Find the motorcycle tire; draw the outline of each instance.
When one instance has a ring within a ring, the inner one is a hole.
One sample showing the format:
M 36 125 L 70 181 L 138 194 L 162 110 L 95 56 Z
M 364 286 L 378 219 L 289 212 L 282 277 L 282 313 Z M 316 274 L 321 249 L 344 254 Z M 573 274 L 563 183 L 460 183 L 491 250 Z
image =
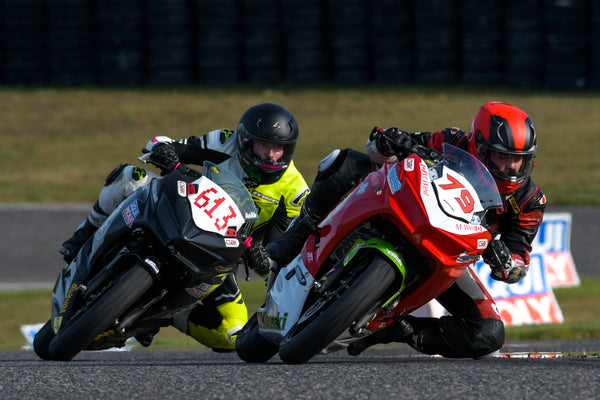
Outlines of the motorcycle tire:
M 50 341 L 49 353 L 52 360 L 67 361 L 71 359 L 90 344 L 97 336 L 113 324 L 116 320 L 122 314 L 152 286 L 153 279 L 149 272 L 141 264 L 137 264 L 128 270 L 115 282 L 113 286 L 95 300 L 86 311 L 68 321 L 68 325 L 58 331 L 57 335 Z
M 236 343 L 235 344 L 236 352 L 241 359 L 249 363 L 262 363 L 266 362 L 276 354 L 278 350 L 278 346 L 263 337 L 259 333 L 259 325 L 257 319 L 257 314 L 255 313 L 249 320 L 241 331 L 237 335 Z
M 48 320 L 39 331 L 35 334 L 33 342 L 33 347 L 35 352 L 41 359 L 46 360 L 51 360 L 49 349 L 50 343 L 55 336 L 54 332 L 53 332 L 51 320 Z
M 370 264 L 365 271 L 334 287 L 322 296 L 321 299 L 330 299 L 324 301 L 316 311 L 312 305 L 307 311 L 313 313 L 308 319 L 290 330 L 279 346 L 279 356 L 285 364 L 298 364 L 305 363 L 327 346 L 347 329 L 356 320 L 363 317 L 371 311 L 394 282 L 398 271 L 385 256 L 378 254 L 370 260 Z

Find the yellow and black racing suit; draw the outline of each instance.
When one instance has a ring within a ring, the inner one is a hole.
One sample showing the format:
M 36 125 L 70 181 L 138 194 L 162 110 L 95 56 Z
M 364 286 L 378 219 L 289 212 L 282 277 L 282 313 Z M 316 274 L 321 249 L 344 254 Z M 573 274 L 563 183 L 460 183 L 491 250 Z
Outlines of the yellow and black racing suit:
M 194 136 L 172 143 L 182 163 L 200 165 L 206 160 L 218 163 L 234 173 L 245 183 L 257 207 L 259 214 L 252 233 L 253 241 L 265 245 L 283 234 L 292 220 L 299 215 L 302 204 L 309 191 L 305 180 L 292 161 L 281 178 L 273 184 L 258 186 L 247 177 L 240 163 L 237 142 L 237 132 L 230 129 L 213 130 L 201 137 Z M 177 316 L 175 320 L 175 327 L 216 351 L 229 351 L 234 349 L 235 334 L 244 326 L 248 319 L 248 313 L 234 274 L 229 274 L 224 283 L 199 300 L 193 307 Z

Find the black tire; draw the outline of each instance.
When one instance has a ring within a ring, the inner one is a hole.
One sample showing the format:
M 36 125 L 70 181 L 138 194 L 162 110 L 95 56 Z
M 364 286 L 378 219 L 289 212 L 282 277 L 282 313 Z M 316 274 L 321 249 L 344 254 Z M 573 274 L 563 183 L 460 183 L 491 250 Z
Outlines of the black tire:
M 39 331 L 35 334 L 33 342 L 33 347 L 36 354 L 42 359 L 47 360 L 51 360 L 49 349 L 50 344 L 51 340 L 55 337 L 52 327 L 52 321 L 48 320 Z
M 130 269 L 126 271 L 114 285 L 103 294 L 83 313 L 68 321 L 68 326 L 59 330 L 57 335 L 50 341 L 49 353 L 52 360 L 68 361 L 89 345 L 97 336 L 109 327 L 122 314 L 151 287 L 153 279 L 149 272 L 141 264 L 136 264 Z
M 257 314 L 255 313 L 249 320 L 241 331 L 238 332 L 235 346 L 238 356 L 244 361 L 251 363 L 262 363 L 266 362 L 276 354 L 278 350 L 278 346 L 263 337 L 259 333 L 259 327 L 257 319 Z
M 386 258 L 377 253 L 374 258 L 370 260 L 370 264 L 364 272 L 352 277 L 343 284 L 335 287 L 321 298 L 330 300 L 324 301 L 309 319 L 296 326 L 288 333 L 279 346 L 279 356 L 285 364 L 298 364 L 305 363 L 327 346 L 347 329 L 356 320 L 364 316 L 371 311 L 394 282 L 398 272 L 396 267 Z M 310 306 L 308 311 L 313 312 L 315 307 Z

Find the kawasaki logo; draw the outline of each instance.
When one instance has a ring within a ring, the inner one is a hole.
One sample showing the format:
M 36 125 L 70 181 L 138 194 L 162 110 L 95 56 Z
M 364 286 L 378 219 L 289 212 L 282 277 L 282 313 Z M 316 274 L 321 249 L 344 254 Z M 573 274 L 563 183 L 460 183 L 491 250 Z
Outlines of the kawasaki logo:
M 288 315 L 287 311 L 281 316 L 277 315 L 271 316 L 267 315 L 263 316 L 263 325 L 270 328 L 280 330 L 284 330 L 285 328 L 286 323 Z

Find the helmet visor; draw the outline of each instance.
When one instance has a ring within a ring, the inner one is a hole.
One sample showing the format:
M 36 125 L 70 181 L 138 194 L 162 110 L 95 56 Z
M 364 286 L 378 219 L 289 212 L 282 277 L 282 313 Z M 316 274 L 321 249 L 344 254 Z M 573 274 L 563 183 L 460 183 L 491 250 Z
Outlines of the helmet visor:
M 501 152 L 490 149 L 489 148 L 487 164 L 490 171 L 494 176 L 504 181 L 516 183 L 521 181 L 530 175 L 533 167 L 534 154 L 522 154 L 505 152 Z
M 283 157 L 285 149 L 285 145 L 278 143 L 274 143 L 256 139 L 252 140 L 252 152 L 256 155 L 258 159 L 265 160 L 272 160 L 272 162 L 278 162 Z

